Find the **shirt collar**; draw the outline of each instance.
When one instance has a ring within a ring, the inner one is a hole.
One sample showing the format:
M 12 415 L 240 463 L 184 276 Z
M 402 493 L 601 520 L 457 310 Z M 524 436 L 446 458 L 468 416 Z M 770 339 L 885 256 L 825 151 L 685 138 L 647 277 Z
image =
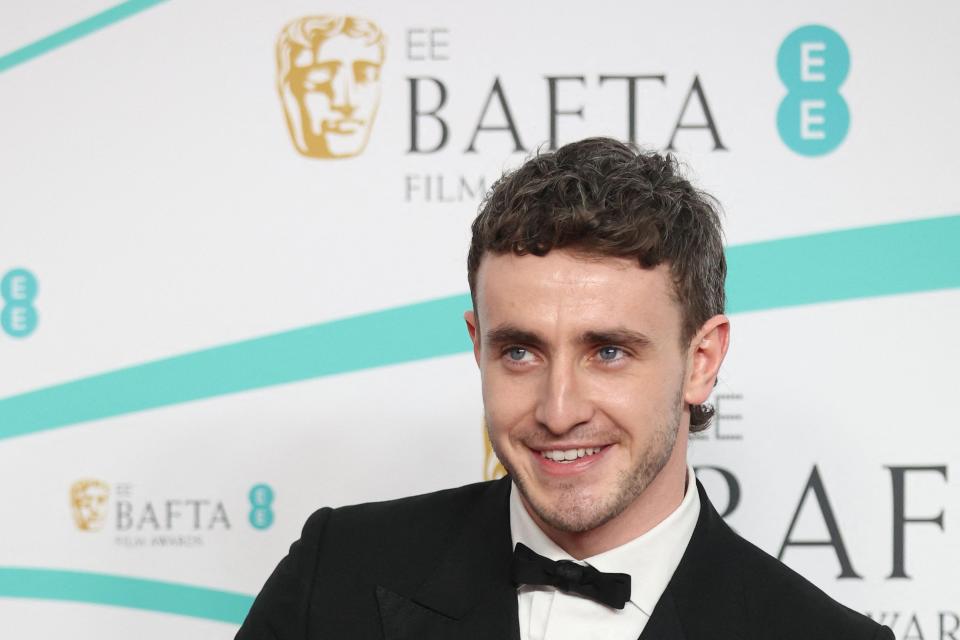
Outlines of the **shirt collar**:
M 650 530 L 625 544 L 592 557 L 585 558 L 580 564 L 588 564 L 604 572 L 626 573 L 631 575 L 631 602 L 649 617 L 679 563 L 693 533 L 700 511 L 700 502 L 692 467 L 688 465 L 685 494 L 679 506 L 663 520 Z M 552 560 L 574 560 L 547 536 L 534 521 L 523 505 L 516 485 L 512 483 L 510 498 L 510 523 L 513 544 L 522 543 L 541 555 Z

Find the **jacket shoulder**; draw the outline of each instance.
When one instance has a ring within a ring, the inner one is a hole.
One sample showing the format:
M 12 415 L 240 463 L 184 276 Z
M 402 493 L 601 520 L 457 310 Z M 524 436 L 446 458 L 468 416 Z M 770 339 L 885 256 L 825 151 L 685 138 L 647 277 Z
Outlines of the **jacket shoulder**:
M 753 628 L 762 630 L 760 637 L 772 637 L 784 639 L 837 638 L 893 640 L 893 634 L 889 629 L 866 616 L 839 603 L 811 582 L 782 562 L 727 528 L 725 537 L 741 574 L 744 606 Z
M 286 639 L 314 637 L 337 638 L 341 637 L 360 638 L 381 636 L 375 589 L 378 584 L 401 593 L 413 589 L 422 582 L 440 559 L 438 551 L 460 532 L 478 507 L 502 496 L 506 486 L 499 480 L 393 500 L 317 510 L 306 521 L 300 539 L 293 543 L 287 556 L 280 561 L 254 602 L 237 636 L 238 640 Z
M 454 537 L 458 535 L 480 504 L 495 497 L 504 487 L 497 481 L 489 481 L 398 499 L 317 510 L 307 521 L 301 541 L 319 551 L 318 563 L 327 575 L 344 575 L 359 583 L 389 585 L 399 590 L 415 587 L 438 561 L 437 550 L 445 548 Z

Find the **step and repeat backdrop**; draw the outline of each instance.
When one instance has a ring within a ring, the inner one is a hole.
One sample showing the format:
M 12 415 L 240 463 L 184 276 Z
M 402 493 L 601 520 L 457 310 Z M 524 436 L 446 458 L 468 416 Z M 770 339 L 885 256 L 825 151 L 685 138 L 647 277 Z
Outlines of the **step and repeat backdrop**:
M 714 397 L 719 419 L 692 441 L 690 458 L 715 504 L 734 528 L 847 605 L 891 626 L 899 639 L 960 639 L 960 420 L 958 416 L 960 341 L 960 125 L 960 5 L 948 3 L 735 2 L 438 3 L 176 0 L 4 2 L 0 17 L 0 636 L 20 638 L 231 638 L 267 576 L 315 508 L 398 497 L 493 478 L 499 470 L 484 441 L 478 378 L 461 315 L 469 305 L 465 273 L 469 224 L 492 181 L 533 153 L 590 135 L 607 135 L 678 155 L 693 180 L 723 202 L 728 246 L 732 346 Z

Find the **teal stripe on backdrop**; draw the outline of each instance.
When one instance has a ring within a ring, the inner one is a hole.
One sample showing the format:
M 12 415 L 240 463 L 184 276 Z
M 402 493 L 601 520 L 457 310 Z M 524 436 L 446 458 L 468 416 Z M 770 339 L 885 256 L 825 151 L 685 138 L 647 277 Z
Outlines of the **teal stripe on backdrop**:
M 460 315 L 470 304 L 469 296 L 464 294 L 334 321 L 173 357 L 0 399 L 0 439 L 23 435 L 117 415 L 290 382 L 467 352 L 470 347 Z M 764 310 L 807 304 L 960 287 L 960 215 L 855 229 L 729 247 L 728 310 L 732 313 Z
M 0 57 L 0 73 L 84 37 L 154 6 L 167 0 L 129 0 L 90 17 L 43 38 Z
M 104 374 L 0 400 L 0 439 L 68 425 L 74 423 L 273 385 L 464 352 L 469 346 L 461 314 L 471 304 L 468 294 L 441 299 L 348 318 L 182 355 Z
M 26 598 L 68 601 L 109 605 L 188 616 L 236 624 L 242 623 L 253 601 L 253 596 L 232 592 L 203 588 L 189 585 L 105 574 L 49 569 L 0 567 L 0 597 Z
M 729 267 L 727 288 L 730 312 L 744 312 L 808 304 L 960 287 L 960 214 L 944 217 L 852 229 L 737 246 L 727 250 Z

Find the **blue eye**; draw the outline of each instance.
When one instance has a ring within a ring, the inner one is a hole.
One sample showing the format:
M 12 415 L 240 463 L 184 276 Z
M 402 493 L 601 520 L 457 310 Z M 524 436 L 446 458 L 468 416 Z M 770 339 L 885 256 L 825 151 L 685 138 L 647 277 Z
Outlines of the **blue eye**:
M 522 361 L 526 356 L 528 352 L 526 349 L 519 347 L 511 347 L 507 352 L 507 354 L 511 360 L 516 361 Z
M 599 349 L 598 354 L 601 360 L 608 362 L 619 360 L 623 353 L 619 347 L 607 346 Z

